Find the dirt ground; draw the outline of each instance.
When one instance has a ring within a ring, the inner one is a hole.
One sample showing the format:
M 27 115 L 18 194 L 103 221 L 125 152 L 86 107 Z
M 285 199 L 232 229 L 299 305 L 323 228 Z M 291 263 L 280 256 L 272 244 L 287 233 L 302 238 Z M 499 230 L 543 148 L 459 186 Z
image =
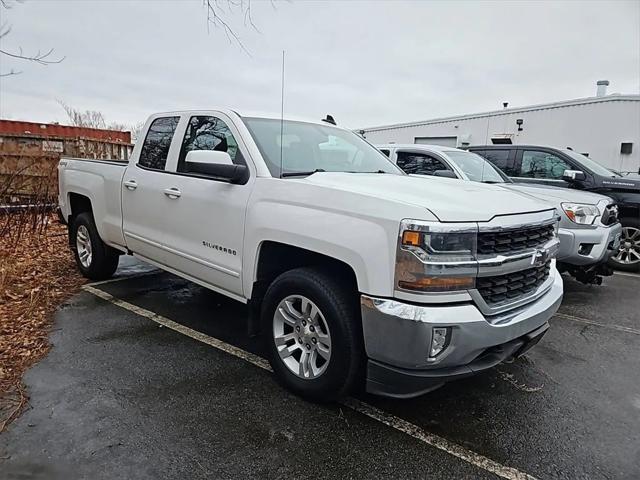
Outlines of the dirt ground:
M 59 223 L 54 216 L 47 216 L 36 225 L 22 225 L 19 234 L 15 223 L 11 230 L 5 230 L 0 238 L 0 432 L 17 416 L 27 401 L 21 382 L 21 377 L 28 368 L 46 355 L 49 349 L 49 336 L 54 312 L 59 304 L 75 293 L 84 280 L 77 272 L 68 244 L 65 226 Z M 0 219 L 4 225 L 8 218 L 3 215 Z

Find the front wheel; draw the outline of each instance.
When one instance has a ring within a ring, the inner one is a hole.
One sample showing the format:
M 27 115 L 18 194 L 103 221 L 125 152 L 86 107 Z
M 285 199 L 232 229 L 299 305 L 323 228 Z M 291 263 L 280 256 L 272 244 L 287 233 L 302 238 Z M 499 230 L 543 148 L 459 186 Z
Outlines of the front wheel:
M 619 250 L 610 258 L 610 265 L 615 269 L 634 272 L 640 271 L 640 221 L 635 220 L 624 222 Z
M 100 237 L 91 214 L 86 212 L 78 215 L 73 222 L 71 232 L 71 243 L 77 265 L 82 274 L 86 277 L 92 280 L 102 280 L 110 278 L 116 270 L 119 262 L 119 253 L 114 249 L 105 244 Z
M 309 268 L 301 268 L 282 273 L 268 289 L 263 303 L 262 314 L 263 328 L 271 365 L 279 382 L 298 395 L 315 401 L 332 401 L 347 395 L 360 381 L 365 357 L 364 353 L 360 320 L 357 305 L 357 292 L 328 272 Z

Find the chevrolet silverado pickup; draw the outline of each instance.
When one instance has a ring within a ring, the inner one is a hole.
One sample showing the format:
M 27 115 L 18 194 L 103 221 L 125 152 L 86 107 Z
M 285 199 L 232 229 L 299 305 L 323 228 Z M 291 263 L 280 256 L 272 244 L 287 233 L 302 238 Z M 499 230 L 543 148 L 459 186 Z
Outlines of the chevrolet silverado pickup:
M 339 398 L 360 387 L 377 394 L 403 398 L 422 394 L 453 380 L 477 373 L 524 353 L 541 339 L 561 301 L 564 285 L 553 260 L 558 248 L 556 209 L 531 197 L 491 185 L 440 178 L 425 179 L 408 176 L 371 145 L 352 132 L 329 123 L 245 115 L 229 110 L 160 113 L 150 117 L 128 163 L 62 158 L 59 165 L 59 213 L 69 227 L 69 242 L 80 270 L 88 279 L 106 279 L 115 272 L 120 254 L 131 255 L 249 306 L 248 330 L 263 337 L 276 380 L 305 398 L 327 401 Z
M 421 175 L 433 175 L 494 184 L 522 193 L 531 195 L 554 206 L 560 215 L 560 226 L 559 230 L 560 248 L 557 257 L 557 267 L 560 272 L 567 272 L 579 281 L 586 284 L 601 284 L 603 276 L 611 276 L 613 272 L 608 263 L 614 255 L 618 254 L 621 243 L 622 227 L 618 220 L 618 207 L 611 198 L 599 194 L 547 185 L 515 183 L 500 169 L 478 154 L 450 147 L 420 144 L 390 144 L 377 146 L 395 163 L 407 173 Z

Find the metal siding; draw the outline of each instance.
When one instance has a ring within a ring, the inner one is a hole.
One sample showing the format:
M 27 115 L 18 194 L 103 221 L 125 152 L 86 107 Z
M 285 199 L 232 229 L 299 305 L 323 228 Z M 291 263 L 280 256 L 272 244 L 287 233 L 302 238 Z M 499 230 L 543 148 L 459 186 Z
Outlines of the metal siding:
M 440 146 L 453 147 L 453 148 L 457 147 L 457 137 L 453 136 L 447 137 L 416 137 L 414 143 L 417 144 L 440 145 Z
M 640 168 L 640 98 L 638 99 L 612 99 L 608 101 L 577 104 L 543 109 L 510 111 L 486 116 L 473 116 L 424 124 L 365 130 L 365 138 L 373 144 L 399 143 L 413 143 L 417 137 L 464 137 L 472 145 L 480 145 L 491 144 L 491 137 L 506 134 L 513 135 L 513 144 L 527 144 L 544 145 L 559 148 L 571 147 L 579 153 L 589 153 L 590 158 L 597 161 L 606 167 L 627 172 L 638 172 Z M 630 142 L 634 144 L 632 153 L 628 155 L 619 153 L 622 142 Z M 523 131 L 517 131 L 516 119 L 523 119 Z

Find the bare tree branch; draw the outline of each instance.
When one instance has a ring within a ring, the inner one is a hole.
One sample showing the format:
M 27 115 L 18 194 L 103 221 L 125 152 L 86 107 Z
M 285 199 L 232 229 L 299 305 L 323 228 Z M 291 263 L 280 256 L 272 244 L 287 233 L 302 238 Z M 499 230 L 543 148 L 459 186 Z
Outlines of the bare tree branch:
M 0 6 L 6 9 L 10 9 L 11 8 L 15 5 L 23 2 L 23 0 L 0 0 Z
M 22 73 L 22 71 L 16 71 L 12 69 L 9 72 L 5 73 L 0 73 L 0 78 L 14 75 L 18 75 Z
M 27 56 L 29 55 L 24 55 L 21 47 L 19 47 L 19 53 L 13 53 L 0 49 L 0 54 L 2 54 L 15 58 L 33 62 L 42 65 L 57 64 L 62 62 L 66 58 L 64 57 L 55 60 L 48 58 L 53 54 L 54 50 L 53 48 L 43 53 L 39 50 L 35 55 Z
M 18 47 L 18 51 L 9 51 L 0 48 L 0 54 L 13 58 L 30 62 L 45 66 L 52 64 L 60 64 L 65 58 L 64 56 L 57 59 L 53 58 L 54 49 L 52 48 L 47 51 L 43 52 L 39 50 L 34 55 L 25 54 L 22 49 L 22 47 Z M 0 9 L 9 9 L 23 1 L 21 0 L 0 0 Z M 8 36 L 11 32 L 11 25 L 8 25 L 6 22 L 0 25 L 0 40 Z M 0 77 L 5 77 L 22 73 L 23 72 L 12 69 L 7 73 L 0 73 Z
M 242 16 L 245 26 L 250 26 L 259 33 L 261 33 L 253 21 L 251 6 L 251 0 L 203 0 L 203 5 L 207 11 L 207 30 L 209 34 L 209 26 L 212 25 L 217 28 L 221 28 L 230 44 L 237 44 L 249 57 L 251 54 L 245 46 L 240 37 L 226 19 L 228 15 L 233 15 L 237 10 Z

